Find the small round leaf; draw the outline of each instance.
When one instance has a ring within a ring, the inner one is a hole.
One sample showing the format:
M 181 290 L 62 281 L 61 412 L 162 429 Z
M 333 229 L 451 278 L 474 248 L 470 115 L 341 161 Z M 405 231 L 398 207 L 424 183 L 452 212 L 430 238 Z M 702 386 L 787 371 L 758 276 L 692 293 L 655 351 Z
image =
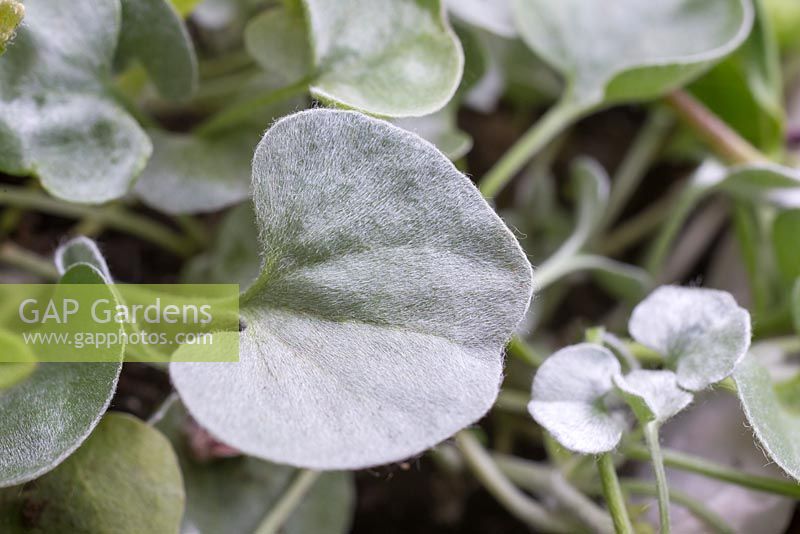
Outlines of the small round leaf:
M 676 374 L 671 371 L 665 370 L 635 370 L 624 376 L 620 375 L 614 377 L 614 383 L 633 410 L 639 420 L 644 422 L 655 421 L 661 424 L 679 413 L 691 403 L 693 396 L 678 386 Z
M 668 365 L 676 370 L 679 386 L 692 391 L 701 390 L 729 376 L 750 347 L 751 327 L 749 312 L 738 305 L 729 293 L 717 290 L 663 286 L 652 293 L 634 309 L 628 327 L 629 332 L 636 341 L 662 354 L 666 359 Z
M 606 452 L 615 448 L 620 440 L 625 427 L 624 419 L 619 414 L 608 411 L 604 399 L 613 389 L 613 377 L 621 373 L 621 367 L 615 356 L 608 349 L 594 344 L 584 343 L 562 349 L 547 358 L 535 375 L 532 388 L 532 399 L 528 407 L 533 418 L 552 435 L 564 447 L 577 453 L 592 454 Z

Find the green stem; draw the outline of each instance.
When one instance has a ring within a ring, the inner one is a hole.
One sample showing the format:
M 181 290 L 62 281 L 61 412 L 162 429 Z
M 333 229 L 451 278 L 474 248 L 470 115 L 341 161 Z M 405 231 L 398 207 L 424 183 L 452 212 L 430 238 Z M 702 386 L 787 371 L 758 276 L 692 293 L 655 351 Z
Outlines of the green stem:
M 56 199 L 38 191 L 33 191 L 26 188 L 5 185 L 0 188 L 0 205 L 6 205 L 38 210 L 55 215 L 79 219 L 90 218 L 118 231 L 124 232 L 155 244 L 181 257 L 191 256 L 195 251 L 195 246 L 167 227 L 149 219 L 123 210 L 118 209 L 114 206 L 102 207 L 69 203 Z
M 255 534 L 275 534 L 281 529 L 314 484 L 319 476 L 321 472 L 305 469 L 301 469 L 297 474 L 286 491 L 256 529 Z
M 539 367 L 544 361 L 546 358 L 518 336 L 515 336 L 507 343 L 506 350 L 509 355 L 522 361 L 533 367 Z
M 689 183 L 680 195 L 672 209 L 671 215 L 663 226 L 649 252 L 645 265 L 646 269 L 654 278 L 658 278 L 666 264 L 666 260 L 675 239 L 683 227 L 685 222 L 706 191 L 700 189 Z
M 209 239 L 208 234 L 209 234 L 208 229 L 201 221 L 189 215 L 181 215 L 174 218 L 178 225 L 189 238 L 193 240 L 195 244 L 199 247 L 205 248 L 208 244 Z
M 479 189 L 486 199 L 495 197 L 530 160 L 537 153 L 568 126 L 582 115 L 583 111 L 562 100 L 546 112 L 503 156 L 485 176 L 480 182 Z
M 662 452 L 664 464 L 669 467 L 696 473 L 704 476 L 755 490 L 784 496 L 800 500 L 800 484 L 791 481 L 745 473 L 704 459 L 676 451 L 664 449 Z M 627 458 L 639 461 L 650 461 L 650 453 L 647 448 L 639 445 L 628 445 L 623 448 L 623 452 Z
M 649 449 L 656 480 L 657 491 L 661 530 L 661 534 L 669 534 L 671 530 L 670 521 L 670 514 L 669 491 L 659 440 L 659 423 L 655 421 L 650 421 L 644 425 L 644 433 L 646 442 Z
M 16 267 L 34 274 L 44 279 L 53 281 L 58 280 L 59 276 L 57 271 L 53 263 L 42 258 L 37 255 L 22 248 L 10 242 L 6 242 L 0 246 L 0 263 L 4 263 Z
M 689 495 L 673 489 L 669 489 L 669 496 L 671 500 L 687 509 L 696 517 L 702 521 L 714 532 L 718 534 L 734 534 L 735 531 L 726 523 L 724 519 L 717 514 Z M 633 479 L 621 479 L 621 486 L 629 493 L 656 497 L 658 494 L 658 489 L 650 483 L 645 481 Z
M 530 401 L 530 394 L 508 389 L 502 389 L 499 394 L 494 406 L 494 408 L 514 413 L 528 415 L 528 405 Z
M 502 472 L 479 442 L 469 431 L 464 430 L 455 435 L 456 443 L 463 455 L 468 465 L 476 477 L 495 498 L 501 504 L 514 516 L 536 530 L 548 532 L 573 532 L 572 525 L 554 516 L 543 507 L 520 491 Z
M 290 85 L 277 89 L 269 91 L 263 94 L 235 104 L 219 112 L 195 128 L 194 133 L 201 136 L 209 136 L 236 125 L 251 117 L 255 113 L 267 106 L 275 104 L 306 92 L 307 92 L 311 78 L 304 78 Z
M 603 493 L 616 530 L 617 534 L 633 534 L 634 532 L 627 510 L 624 496 L 621 489 L 612 457 L 610 453 L 602 453 L 597 460 L 597 464 L 603 489 Z
M 566 480 L 562 473 L 548 465 L 518 458 L 513 456 L 500 454 L 493 454 L 492 456 L 497 465 L 510 480 L 519 486 L 536 494 L 545 497 L 551 496 L 557 500 L 561 507 L 572 513 L 584 523 L 595 531 L 603 533 L 614 533 L 614 528 L 609 514 Z
M 606 258 L 596 255 L 579 253 L 572 256 L 565 256 L 549 259 L 534 271 L 533 281 L 536 291 L 539 292 L 552 284 L 565 277 L 576 272 L 606 268 L 608 260 Z
M 683 90 L 678 90 L 668 95 L 665 100 L 676 112 L 680 118 L 696 132 L 719 155 L 732 163 L 750 163 L 769 162 L 767 158 L 698 100 L 687 92 Z
M 601 227 L 601 229 L 608 228 L 613 224 L 651 166 L 661 150 L 666 139 L 672 130 L 674 122 L 672 115 L 666 110 L 662 108 L 657 108 L 650 115 L 628 151 L 613 178 L 612 187 Z
M 677 196 L 673 193 L 663 196 L 639 213 L 629 218 L 596 243 L 594 250 L 604 256 L 614 256 L 626 250 L 632 245 L 637 243 L 656 229 L 672 214 L 673 206 Z

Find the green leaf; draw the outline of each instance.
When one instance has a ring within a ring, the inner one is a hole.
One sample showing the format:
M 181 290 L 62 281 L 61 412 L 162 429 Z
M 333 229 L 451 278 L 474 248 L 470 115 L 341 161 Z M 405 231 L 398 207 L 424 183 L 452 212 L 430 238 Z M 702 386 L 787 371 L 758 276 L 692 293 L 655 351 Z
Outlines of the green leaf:
M 737 386 L 737 393 L 750 426 L 768 456 L 778 464 L 783 470 L 796 479 L 800 481 L 800 412 L 788 408 L 781 400 L 766 368 L 759 363 L 759 347 L 755 345 L 753 350 L 736 368 L 734 376 Z
M 240 128 L 235 131 L 211 138 L 154 130 L 149 131 L 155 149 L 135 188 L 136 194 L 149 206 L 167 214 L 183 214 L 216 211 L 243 201 L 249 196 L 249 171 L 252 154 L 260 135 L 253 128 Z
M 315 76 L 310 85 L 312 95 L 322 101 L 382 116 L 400 117 L 428 115 L 444 107 L 454 94 L 462 76 L 464 57 L 459 41 L 444 16 L 439 0 L 398 1 L 394 0 L 303 0 L 311 36 Z
M 792 281 L 800 277 L 800 246 L 798 246 L 798 236 L 800 236 L 800 209 L 779 212 L 773 223 L 771 236 L 779 270 L 785 280 Z
M 445 0 L 445 4 L 448 10 L 457 17 L 470 24 L 505 38 L 515 38 L 517 34 L 509 0 Z
M 0 487 L 23 483 L 38 477 L 56 467 L 74 452 L 93 430 L 108 406 L 114 393 L 122 364 L 123 345 L 110 348 L 119 356 L 119 363 L 40 363 L 27 379 L 0 392 L 0 483 Z M 61 264 L 67 269 L 60 282 L 72 284 L 102 284 L 106 282 L 102 274 L 89 264 L 80 263 L 73 265 Z M 109 300 L 115 297 L 109 288 Z
M 313 68 L 313 62 L 308 35 L 302 10 L 283 5 L 271 8 L 253 18 L 247 25 L 244 35 L 246 49 L 260 67 L 270 74 L 278 77 L 286 83 L 291 83 L 309 76 Z
M 29 377 L 36 367 L 36 357 L 27 344 L 18 335 L 0 328 L 0 351 L 3 355 L 4 363 L 0 363 L 0 391 L 20 382 Z M 12 354 L 15 359 L 11 360 Z
M 625 427 L 624 419 L 606 406 L 605 400 L 608 394 L 613 391 L 613 377 L 621 373 L 621 368 L 617 358 L 607 349 L 597 344 L 583 343 L 561 349 L 546 359 L 534 377 L 532 388 L 532 398 L 528 406 L 529 411 L 534 419 L 551 434 L 563 446 L 572 451 L 585 454 L 595 454 L 613 450 L 619 442 Z
M 593 0 L 511 0 L 517 25 L 523 39 L 531 49 L 563 75 L 568 86 L 563 98 L 565 107 L 586 110 L 610 103 L 652 99 L 695 78 L 710 66 L 735 50 L 747 37 L 753 22 L 753 8 L 747 0 L 662 0 L 658 2 L 643 2 L 639 0 L 618 0 L 611 5 Z
M 22 21 L 25 11 L 23 4 L 14 0 L 0 0 L 0 55 L 4 52 L 7 45 L 13 39 L 16 30 Z
M 88 264 L 95 268 L 102 276 L 107 283 L 111 283 L 112 277 L 106 261 L 95 242 L 87 237 L 79 236 L 70 240 L 57 248 L 54 257 L 54 262 L 59 273 L 64 274 L 70 267 L 81 264 Z
M 0 527 L 9 534 L 27 532 L 114 533 L 177 532 L 184 504 L 184 494 L 179 466 L 169 442 L 158 431 L 129 415 L 112 413 L 104 417 L 90 437 L 67 461 L 34 483 L 0 492 Z
M 210 248 L 206 253 L 196 257 L 188 264 L 183 274 L 183 283 L 238 283 L 243 288 L 248 288 L 257 278 L 263 266 L 257 248 L 254 244 L 258 242 L 258 231 L 252 205 L 246 204 L 237 207 L 228 212 L 218 227 L 216 236 Z
M 654 421 L 660 424 L 673 417 L 687 407 L 693 399 L 693 395 L 685 391 L 678 386 L 677 377 L 672 371 L 662 370 L 635 370 L 624 376 L 620 375 L 614 376 L 614 383 L 636 415 L 638 419 L 644 423 Z
M 18 29 L 15 41 L 0 61 L 0 170 L 15 175 L 35 174 L 51 194 L 74 202 L 99 203 L 124 196 L 134 178 L 142 169 L 151 151 L 150 141 L 133 118 L 117 105 L 108 83 L 113 55 L 119 34 L 120 6 L 118 0 L 76 0 L 69 2 L 53 2 L 49 0 L 27 0 L 25 23 Z
M 756 14 L 754 27 L 748 38 L 738 50 L 693 84 L 690 89 L 702 102 L 754 145 L 770 153 L 776 153 L 783 147 L 785 123 L 785 117 L 779 52 L 769 20 L 764 11 L 763 0 L 755 0 Z
M 256 151 L 253 166 L 253 192 L 264 265 L 260 278 L 242 298 L 240 308 L 245 323 L 239 364 L 172 364 L 170 370 L 174 384 L 191 414 L 214 435 L 248 454 L 280 463 L 323 469 L 356 468 L 400 460 L 425 450 L 482 416 L 494 402 L 502 374 L 502 348 L 528 307 L 531 293 L 531 268 L 516 240 L 467 178 L 427 142 L 390 124 L 353 112 L 315 109 L 281 119 L 267 133 Z M 194 348 L 184 345 L 175 358 Z
M 174 7 L 181 16 L 184 17 L 188 16 L 194 10 L 196 6 L 202 2 L 202 0 L 171 0 L 171 2 Z
M 751 328 L 749 312 L 738 305 L 729 293 L 716 290 L 670 286 L 662 286 L 652 293 L 633 310 L 628 326 L 629 333 L 637 342 L 660 353 L 665 357 L 667 365 L 676 370 L 679 385 L 688 390 L 699 391 L 729 376 L 737 364 L 744 356 L 750 344 Z
M 795 169 L 774 164 L 760 164 L 731 167 L 717 176 L 716 181 L 712 179 L 706 185 L 713 187 L 712 191 L 721 191 L 746 201 L 769 202 L 786 207 L 800 207 L 800 173 Z
M 198 73 L 197 60 L 191 39 L 179 14 L 169 0 L 121 0 L 122 10 L 122 23 L 117 54 L 122 63 L 132 59 L 140 61 L 163 97 L 173 99 L 181 99 L 189 96 L 196 90 L 198 82 Z
M 800 42 L 800 35 L 797 31 L 798 26 L 800 26 L 800 5 L 794 0 L 765 0 L 765 8 L 772 24 L 775 28 L 778 40 L 781 48 L 789 50 L 796 50 Z
M 204 462 L 194 458 L 187 442 L 187 430 L 190 420 L 185 408 L 175 400 L 155 425 L 170 439 L 178 456 L 186 490 L 186 509 L 183 519 L 182 532 L 244 534 L 252 533 L 282 495 L 291 480 L 295 469 L 244 456 Z M 316 532 L 343 534 L 349 530 L 355 499 L 355 490 L 351 473 L 331 472 L 322 475 L 281 529 L 285 534 L 306 534 Z

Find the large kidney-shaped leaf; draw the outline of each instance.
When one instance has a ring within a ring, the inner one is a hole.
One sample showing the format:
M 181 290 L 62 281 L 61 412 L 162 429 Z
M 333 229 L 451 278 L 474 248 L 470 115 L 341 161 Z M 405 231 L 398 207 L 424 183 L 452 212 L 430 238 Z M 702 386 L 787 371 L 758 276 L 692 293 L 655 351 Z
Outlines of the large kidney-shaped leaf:
M 662 286 L 654 291 L 633 310 L 628 327 L 629 332 L 636 341 L 660 353 L 665 357 L 667 365 L 675 369 L 679 386 L 694 391 L 701 390 L 729 376 L 750 347 L 751 327 L 749 312 L 738 305 L 728 292 L 708 289 Z
M 324 0 L 303 0 L 311 36 L 313 57 L 316 73 L 311 85 L 311 93 L 321 100 L 379 115 L 397 117 L 426 115 L 441 109 L 453 96 L 461 80 L 464 58 L 460 43 L 445 18 L 439 0 L 342 0 L 335 2 Z
M 121 0 L 122 10 L 122 24 L 117 54 L 123 64 L 128 59 L 136 59 L 140 61 L 163 96 L 172 99 L 184 98 L 192 94 L 197 87 L 198 79 L 197 59 L 191 39 L 179 14 L 169 0 Z
M 92 431 L 105 411 L 114 393 L 121 368 L 123 346 L 116 345 L 109 349 L 119 356 L 119 363 L 40 363 L 26 380 L 0 392 L 0 487 L 18 484 L 31 480 L 54 468 L 77 449 Z M 102 284 L 107 282 L 100 272 L 86 262 L 67 267 L 61 281 L 70 284 Z M 109 288 L 108 298 L 113 301 L 114 297 Z
M 563 348 L 547 358 L 534 377 L 532 388 L 532 398 L 528 406 L 529 411 L 535 420 L 550 433 L 562 445 L 572 451 L 587 454 L 603 453 L 614 449 L 619 442 L 625 427 L 624 418 L 607 407 L 604 399 L 614 390 L 613 378 L 621 373 L 621 367 L 615 356 L 607 349 L 599 345 L 585 343 Z
M 169 441 L 158 431 L 129 415 L 108 414 L 83 445 L 64 463 L 32 484 L 0 491 L 0 526 L 4 532 L 11 534 L 27 532 L 68 532 L 78 534 L 108 533 L 133 534 L 148 532 L 170 533 L 178 531 L 184 503 L 184 494 L 179 466 Z
M 780 396 L 768 370 L 759 361 L 760 350 L 757 344 L 738 366 L 733 375 L 737 385 L 737 392 L 750 426 L 766 452 L 782 469 L 796 479 L 800 481 L 800 411 L 787 405 Z M 797 388 L 796 379 L 792 385 Z
M 67 2 L 55 2 L 48 0 L 27 0 L 25 23 L 18 29 L 16 38 L 0 62 L 0 170 L 14 175 L 33 174 L 39 177 L 44 187 L 53 195 L 75 202 L 98 203 L 117 198 L 125 194 L 135 176 L 140 172 L 151 152 L 150 141 L 133 118 L 116 103 L 108 86 L 112 60 L 120 28 L 120 5 L 118 0 L 78 0 Z
M 748 35 L 753 21 L 753 10 L 749 0 L 662 0 L 655 2 L 644 0 L 617 0 L 612 3 L 593 0 L 512 0 L 517 25 L 524 41 L 540 56 L 563 75 L 568 85 L 564 98 L 573 107 L 588 109 L 606 103 L 654 98 L 689 81 L 711 65 L 736 49 Z
M 187 440 L 187 430 L 198 428 L 189 424 L 189 418 L 184 407 L 177 400 L 170 405 L 155 425 L 170 439 L 179 459 L 186 492 L 186 508 L 182 524 L 182 532 L 202 534 L 206 533 L 249 534 L 256 531 L 259 524 L 290 485 L 295 469 L 244 456 L 204 461 L 194 458 Z M 306 534 L 316 532 L 342 534 L 348 531 L 355 502 L 355 490 L 351 474 L 342 472 L 323 473 L 281 528 L 281 532 L 288 534 Z
M 276 122 L 260 143 L 253 162 L 253 192 L 264 263 L 262 275 L 242 298 L 240 309 L 246 326 L 241 338 L 239 364 L 171 364 L 171 376 L 190 413 L 219 439 L 251 455 L 281 463 L 325 469 L 356 468 L 400 460 L 432 446 L 482 416 L 494 402 L 501 376 L 503 346 L 526 311 L 531 294 L 531 268 L 515 239 L 469 181 L 433 146 L 405 130 L 354 112 L 315 109 Z M 179 353 L 197 349 L 184 345 Z

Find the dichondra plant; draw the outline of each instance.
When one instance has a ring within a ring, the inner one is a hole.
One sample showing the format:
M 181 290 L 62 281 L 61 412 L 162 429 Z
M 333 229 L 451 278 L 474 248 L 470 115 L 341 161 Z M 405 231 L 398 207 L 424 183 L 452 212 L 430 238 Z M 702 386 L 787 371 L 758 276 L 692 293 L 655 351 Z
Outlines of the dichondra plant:
M 300 534 L 393 530 L 580 532 L 749 532 L 755 524 L 786 532 L 800 499 L 800 251 L 800 181 L 797 120 L 800 42 L 787 27 L 800 15 L 786 0 L 61 0 L 0 0 L 0 436 L 0 532 Z M 30 341 L 60 328 L 22 319 L 22 303 L 51 299 L 50 320 L 62 327 L 82 304 L 63 296 L 81 290 L 126 311 L 156 298 L 159 316 L 108 320 L 100 343 L 52 336 L 52 347 Z M 182 300 L 221 308 L 220 322 L 178 324 Z M 704 457 L 712 433 L 744 437 L 749 463 L 723 443 Z M 176 334 L 190 334 L 163 345 L 131 341 Z M 732 428 L 717 407 L 719 401 L 739 417 Z

